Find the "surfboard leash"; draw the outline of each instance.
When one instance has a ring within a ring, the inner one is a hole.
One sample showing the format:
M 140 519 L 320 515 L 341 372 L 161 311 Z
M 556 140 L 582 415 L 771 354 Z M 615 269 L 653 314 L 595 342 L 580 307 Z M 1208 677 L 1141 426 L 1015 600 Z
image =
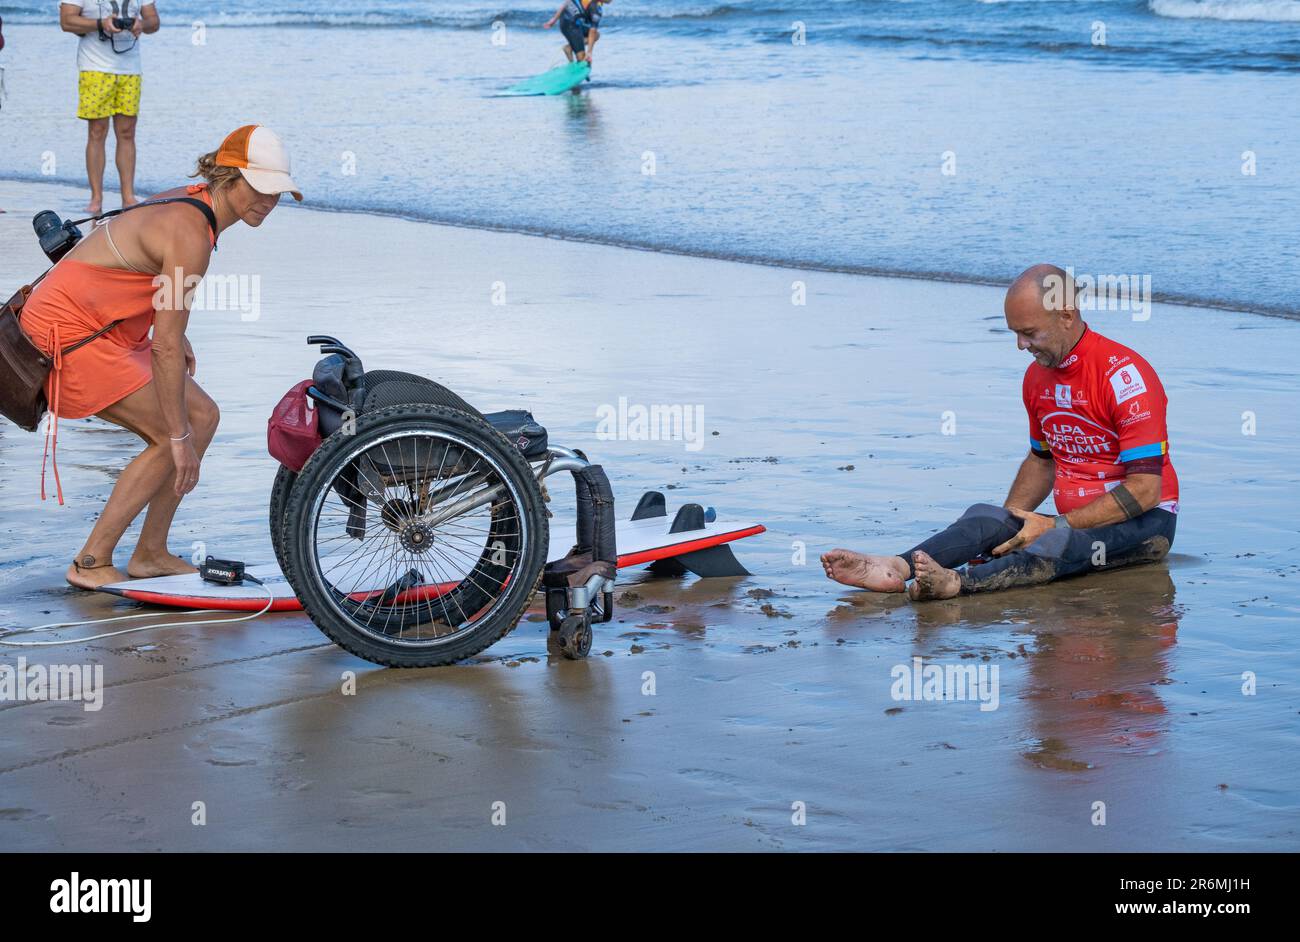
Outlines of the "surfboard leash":
M 274 593 L 259 579 L 244 572 L 241 578 L 257 583 L 266 591 L 268 599 L 264 607 L 256 612 L 231 618 L 167 622 L 140 626 L 81 638 L 46 641 L 14 641 L 4 640 L 14 635 L 22 635 L 71 627 L 104 624 L 134 619 L 159 617 L 159 613 L 142 613 L 95 620 L 55 623 L 28 628 L 9 629 L 0 634 L 0 645 L 15 647 L 33 647 L 56 646 L 85 643 L 147 630 L 194 625 L 218 625 L 246 621 L 259 617 L 270 610 L 275 600 Z M 187 614 L 198 615 L 221 613 L 220 609 L 194 610 Z

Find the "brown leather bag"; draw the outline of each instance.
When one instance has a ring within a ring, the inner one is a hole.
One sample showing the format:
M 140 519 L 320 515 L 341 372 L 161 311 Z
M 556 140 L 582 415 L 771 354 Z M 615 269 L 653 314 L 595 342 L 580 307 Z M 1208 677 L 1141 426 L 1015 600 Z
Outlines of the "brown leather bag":
M 9 299 L 0 310 L 0 413 L 26 431 L 35 431 L 47 410 L 46 387 L 53 361 L 36 346 L 21 328 L 19 319 L 22 309 L 39 278 L 33 284 L 24 286 Z M 87 337 L 61 350 L 61 355 L 66 355 L 97 338 L 122 322 L 116 320 Z

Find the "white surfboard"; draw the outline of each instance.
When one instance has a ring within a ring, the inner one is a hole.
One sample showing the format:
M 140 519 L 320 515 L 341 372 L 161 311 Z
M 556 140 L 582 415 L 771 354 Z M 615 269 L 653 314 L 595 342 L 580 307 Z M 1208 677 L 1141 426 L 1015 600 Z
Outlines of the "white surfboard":
M 245 571 L 262 580 L 266 588 L 253 583 L 231 586 L 205 582 L 197 573 L 131 580 L 98 587 L 99 591 L 140 602 L 175 608 L 239 611 L 259 611 L 267 605 L 267 590 L 274 596 L 270 611 L 299 611 L 302 606 L 278 566 L 274 562 L 264 565 L 249 565 Z M 716 519 L 700 528 L 671 533 L 674 517 L 651 516 L 640 519 L 616 521 L 618 568 L 623 569 L 670 560 L 678 562 L 682 570 L 696 571 L 703 575 L 744 573 L 737 562 L 732 570 L 723 562 L 723 572 L 710 571 L 709 552 L 718 547 L 765 532 L 763 525 Z M 553 522 L 547 561 L 562 559 L 573 544 L 572 527 Z M 716 550 L 730 557 L 730 549 Z

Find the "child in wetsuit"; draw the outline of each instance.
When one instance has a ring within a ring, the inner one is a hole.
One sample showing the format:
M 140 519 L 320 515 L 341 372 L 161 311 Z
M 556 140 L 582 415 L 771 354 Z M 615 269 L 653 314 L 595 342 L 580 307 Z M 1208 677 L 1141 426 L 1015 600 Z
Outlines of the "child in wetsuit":
M 603 15 L 603 5 L 611 0 L 565 0 L 550 20 L 543 27 L 549 29 L 559 22 L 560 29 L 567 41 L 564 51 L 567 59 L 571 60 L 592 62 L 591 52 L 599 36 L 598 25 Z

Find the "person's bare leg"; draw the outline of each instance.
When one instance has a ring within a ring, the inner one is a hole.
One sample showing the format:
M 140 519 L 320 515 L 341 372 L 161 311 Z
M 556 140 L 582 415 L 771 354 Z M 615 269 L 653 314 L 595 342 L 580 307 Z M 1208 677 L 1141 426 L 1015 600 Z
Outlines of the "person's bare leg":
M 174 474 L 165 425 L 158 407 L 152 383 L 99 412 L 99 416 L 135 433 L 145 441 L 147 447 L 122 470 L 104 507 L 76 559 L 83 567 L 80 573 L 75 563 L 67 572 L 66 581 L 75 587 L 90 588 L 126 579 L 126 574 L 113 567 L 113 553 L 122 535 L 164 480 L 173 480 Z
M 898 556 L 869 555 L 844 549 L 834 549 L 822 555 L 821 560 L 827 577 L 843 584 L 879 592 L 904 592 L 909 572 L 906 561 Z
M 87 120 L 87 134 L 86 159 L 87 175 L 91 190 L 91 199 L 84 210 L 93 215 L 101 212 L 103 204 L 103 179 L 106 160 L 106 143 L 109 127 L 109 118 L 100 118 Z
M 961 577 L 957 571 L 943 567 L 927 554 L 919 550 L 913 553 L 913 564 L 916 576 L 907 593 L 913 601 L 950 599 L 955 597 L 960 593 Z
M 113 554 L 125 530 L 161 488 L 174 486 L 175 471 L 171 458 L 169 436 L 165 420 L 160 411 L 154 386 L 152 382 L 98 413 L 99 417 L 135 433 L 146 443 L 146 448 L 122 470 L 104 508 L 76 559 L 83 569 L 79 572 L 75 564 L 68 569 L 66 580 L 75 587 L 88 588 L 125 580 L 128 576 L 113 566 Z
M 135 136 L 137 117 L 117 113 L 113 118 L 113 124 L 116 140 L 115 161 L 119 177 L 122 200 L 122 206 L 129 206 L 139 202 L 134 193 L 134 176 L 136 165 L 136 140 Z
M 174 481 L 169 479 L 163 483 L 149 500 L 147 513 L 136 548 L 128 563 L 127 574 L 133 579 L 195 572 L 196 568 L 184 559 L 170 552 L 167 543 L 173 519 L 181 499 L 175 492 Z M 202 459 L 215 434 L 220 419 L 217 405 L 192 378 L 187 378 L 186 398 L 196 451 Z

